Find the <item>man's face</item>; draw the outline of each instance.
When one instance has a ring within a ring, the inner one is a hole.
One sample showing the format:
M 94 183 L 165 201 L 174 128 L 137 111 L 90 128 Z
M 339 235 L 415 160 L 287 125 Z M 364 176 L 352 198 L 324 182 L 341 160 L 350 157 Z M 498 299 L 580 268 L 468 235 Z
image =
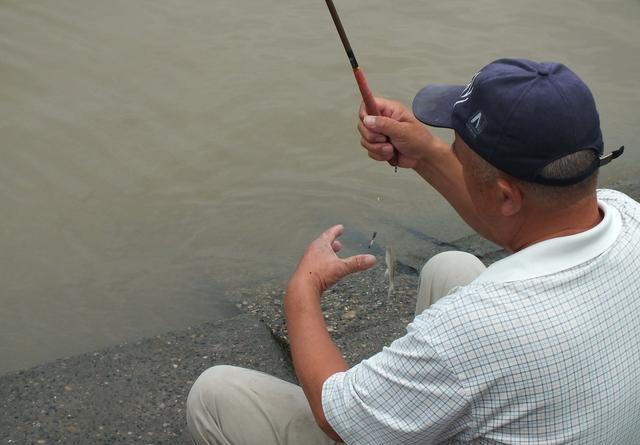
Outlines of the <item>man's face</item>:
M 464 142 L 457 132 L 452 146 L 454 153 L 461 164 L 463 177 L 465 186 L 473 204 L 477 218 L 485 223 L 485 227 L 496 227 L 500 226 L 499 221 L 500 214 L 496 191 L 497 177 L 491 175 L 487 176 L 479 164 L 478 160 L 473 159 L 476 155 L 468 145 Z M 480 234 L 490 239 L 494 239 L 494 234 L 487 233 L 482 228 L 474 227 Z
M 481 204 L 485 203 L 488 197 L 487 194 L 492 188 L 494 181 L 489 178 L 483 177 L 477 168 L 477 162 L 474 162 L 474 156 L 476 156 L 460 136 L 456 133 L 452 148 L 462 167 L 463 176 L 466 187 L 474 205 L 479 212 L 482 208 Z

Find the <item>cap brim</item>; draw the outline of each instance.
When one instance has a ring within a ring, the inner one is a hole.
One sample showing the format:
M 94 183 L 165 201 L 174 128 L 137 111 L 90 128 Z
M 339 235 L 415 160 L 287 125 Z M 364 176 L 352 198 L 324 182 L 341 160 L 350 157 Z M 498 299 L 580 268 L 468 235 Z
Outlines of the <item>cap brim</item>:
M 415 116 L 422 122 L 431 126 L 445 128 L 453 128 L 452 119 L 452 113 L 455 102 L 459 100 L 465 86 L 457 85 L 446 85 L 436 84 L 434 85 L 428 85 L 418 92 L 413 101 L 412 109 Z

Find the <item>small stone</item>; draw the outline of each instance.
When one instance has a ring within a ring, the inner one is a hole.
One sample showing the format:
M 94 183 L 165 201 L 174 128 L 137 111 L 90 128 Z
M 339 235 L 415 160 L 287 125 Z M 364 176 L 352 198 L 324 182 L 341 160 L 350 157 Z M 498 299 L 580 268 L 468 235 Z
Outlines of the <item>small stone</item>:
M 174 369 L 178 368 L 178 365 L 176 364 L 172 364 L 172 366 Z
M 71 425 L 66 429 L 71 433 L 75 433 L 77 432 L 77 428 L 73 425 Z
M 67 392 L 72 390 L 72 386 L 70 385 L 65 385 L 64 388 L 65 392 L 66 390 Z
M 345 320 L 352 320 L 356 318 L 356 311 L 354 310 L 348 310 L 350 311 L 346 311 L 342 316 L 342 319 Z

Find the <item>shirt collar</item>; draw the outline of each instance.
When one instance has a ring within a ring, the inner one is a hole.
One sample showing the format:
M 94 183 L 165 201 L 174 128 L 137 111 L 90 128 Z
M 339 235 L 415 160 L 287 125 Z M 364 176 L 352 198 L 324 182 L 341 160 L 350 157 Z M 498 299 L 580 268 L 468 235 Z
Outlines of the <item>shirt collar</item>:
M 601 201 L 597 202 L 604 215 L 602 221 L 592 229 L 573 235 L 550 239 L 537 243 L 507 257 L 489 266 L 473 283 L 499 282 L 503 283 L 530 279 L 560 272 L 583 263 L 601 254 L 612 245 L 620 233 L 622 226 L 621 216 L 617 209 Z

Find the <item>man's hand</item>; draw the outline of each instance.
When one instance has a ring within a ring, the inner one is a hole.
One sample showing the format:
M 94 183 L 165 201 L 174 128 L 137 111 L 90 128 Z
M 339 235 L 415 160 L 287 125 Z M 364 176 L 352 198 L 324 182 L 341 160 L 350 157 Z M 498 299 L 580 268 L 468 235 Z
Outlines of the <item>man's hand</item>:
M 379 161 L 391 161 L 394 153 L 394 147 L 398 152 L 398 167 L 415 168 L 419 161 L 429 157 L 431 151 L 442 146 L 441 141 L 430 133 L 424 124 L 417 120 L 409 109 L 399 102 L 381 98 L 375 98 L 381 116 L 367 116 L 364 104 L 360 105 L 358 129 L 361 135 L 361 145 L 367 150 L 370 157 Z
M 376 258 L 372 255 L 358 255 L 343 259 L 339 258 L 337 254 L 343 246 L 337 239 L 343 232 L 345 228 L 341 225 L 335 225 L 324 232 L 308 246 L 291 279 L 289 284 L 304 284 L 309 285 L 320 294 L 332 286 L 347 275 L 351 273 L 368 269 L 376 263 Z

